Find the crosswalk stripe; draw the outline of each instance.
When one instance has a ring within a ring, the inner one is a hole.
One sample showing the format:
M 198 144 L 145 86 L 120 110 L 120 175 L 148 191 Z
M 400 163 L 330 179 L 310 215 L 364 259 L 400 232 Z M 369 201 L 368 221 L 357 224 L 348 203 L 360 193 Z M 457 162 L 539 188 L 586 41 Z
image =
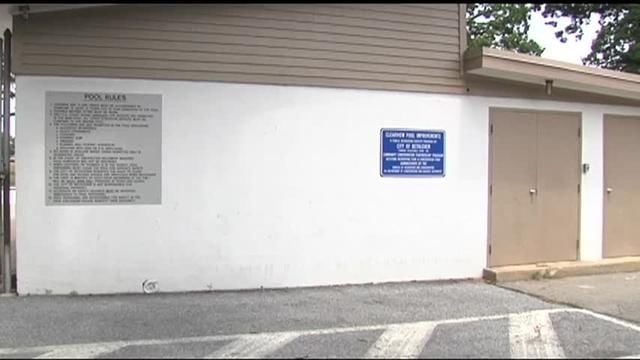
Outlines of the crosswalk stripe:
M 405 325 L 392 325 L 380 336 L 376 342 L 368 351 L 364 357 L 367 358 L 417 358 L 420 353 L 429 339 L 436 325 L 434 322 L 424 322 Z
M 274 333 L 270 334 L 246 335 L 231 343 L 224 346 L 205 358 L 262 358 L 269 354 L 274 352 L 283 346 L 292 341 L 300 335 L 297 333 Z
M 28 352 L 33 353 L 47 353 L 55 351 L 69 351 L 74 348 L 87 347 L 116 346 L 116 347 L 133 346 L 167 345 L 176 344 L 203 343 L 217 341 L 232 341 L 247 336 L 256 336 L 256 334 L 235 334 L 231 335 L 218 335 L 161 339 L 153 339 L 118 341 L 111 341 L 77 344 L 51 345 L 8 348 L 0 348 L 0 355 L 10 355 Z M 528 311 L 523 313 L 511 313 L 448 319 L 433 320 L 432 322 L 439 325 L 448 324 L 462 324 L 472 322 L 502 319 L 525 314 L 535 315 L 557 313 L 582 313 L 640 332 L 640 327 L 612 317 L 582 309 L 566 308 L 553 308 Z M 420 323 L 397 323 L 393 324 L 385 324 L 332 328 L 302 330 L 291 332 L 263 333 L 266 335 L 279 335 L 287 333 L 294 333 L 298 336 L 308 336 L 345 333 L 350 332 L 384 330 L 396 326 L 410 326 Z
M 512 315 L 509 316 L 509 330 L 510 350 L 511 358 L 565 358 L 564 352 L 560 344 L 552 324 L 548 313 L 536 312 L 538 313 L 531 313 Z
M 70 346 L 57 349 L 35 357 L 39 359 L 64 358 L 95 358 L 98 356 L 118 350 L 123 346 L 119 344 L 106 344 L 104 345 L 86 345 Z

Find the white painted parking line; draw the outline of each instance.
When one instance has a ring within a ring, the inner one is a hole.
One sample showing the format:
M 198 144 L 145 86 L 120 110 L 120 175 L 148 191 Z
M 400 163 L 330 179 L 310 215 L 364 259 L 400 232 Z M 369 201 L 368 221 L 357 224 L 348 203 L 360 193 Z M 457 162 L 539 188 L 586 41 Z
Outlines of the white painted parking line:
M 612 317 L 604 314 L 596 313 L 592 311 L 585 309 L 571 309 L 577 312 L 581 312 L 592 316 L 597 318 L 611 322 L 626 328 L 640 332 L 640 326 L 634 324 L 629 322 Z
M 616 359 L 640 359 L 640 354 L 636 354 L 636 355 L 625 356 L 621 357 L 617 357 Z
M 115 351 L 123 347 L 121 344 L 100 344 L 102 345 L 86 346 L 81 345 L 77 346 L 70 346 L 57 349 L 36 357 L 40 359 L 48 359 L 71 358 L 95 358 L 98 356 Z
M 299 336 L 299 333 L 267 333 L 255 335 L 246 335 L 231 343 L 224 346 L 205 358 L 211 359 L 214 358 L 261 358 L 276 351 L 283 346 L 292 341 Z
M 434 322 L 423 322 L 404 325 L 397 325 L 389 326 L 387 330 L 382 334 L 376 342 L 369 350 L 364 357 L 367 358 L 417 358 L 420 353 L 429 339 L 436 325 Z
M 139 346 L 200 343 L 222 341 L 234 341 L 244 337 L 250 337 L 258 335 L 269 335 L 278 336 L 288 334 L 293 334 L 300 336 L 333 334 L 362 331 L 386 330 L 396 326 L 408 326 L 427 323 L 421 320 L 421 322 L 359 326 L 351 327 L 318 329 L 297 331 L 277 332 L 253 334 L 219 335 L 165 339 L 159 339 L 124 341 L 98 342 L 94 343 L 38 346 L 13 348 L 0 348 L 0 355 L 8 355 L 24 353 L 46 353 L 58 351 L 62 354 L 69 354 L 80 353 L 87 354 L 87 358 L 92 357 L 92 351 L 99 351 L 99 349 L 115 349 L 127 346 Z M 553 313 L 572 313 L 579 312 L 617 324 L 636 331 L 640 332 L 640 327 L 608 316 L 581 309 L 567 308 L 556 308 L 552 309 L 535 310 L 523 313 L 503 314 L 473 317 L 436 320 L 428 322 L 435 325 L 448 324 L 455 324 L 508 318 L 519 315 L 528 314 L 532 316 L 545 315 Z
M 509 329 L 510 351 L 511 358 L 564 358 L 565 356 L 548 314 L 539 312 L 514 315 L 509 316 Z

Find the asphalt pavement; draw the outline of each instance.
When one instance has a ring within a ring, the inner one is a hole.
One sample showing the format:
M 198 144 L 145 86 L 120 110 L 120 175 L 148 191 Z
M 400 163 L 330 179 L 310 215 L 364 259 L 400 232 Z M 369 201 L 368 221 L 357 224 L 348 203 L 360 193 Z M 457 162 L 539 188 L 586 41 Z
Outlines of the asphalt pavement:
M 615 273 L 541 280 L 535 281 L 523 281 L 507 282 L 499 285 L 504 287 L 519 291 L 555 302 L 599 312 L 640 324 L 640 272 L 623 272 Z
M 151 357 L 222 358 L 228 357 L 305 358 L 389 357 L 394 358 L 491 357 L 624 357 L 640 355 L 640 327 L 612 317 L 543 301 L 537 298 L 477 281 L 456 282 L 424 282 L 255 291 L 170 294 L 92 296 L 33 296 L 0 298 L 0 358 L 19 357 L 147 358 Z

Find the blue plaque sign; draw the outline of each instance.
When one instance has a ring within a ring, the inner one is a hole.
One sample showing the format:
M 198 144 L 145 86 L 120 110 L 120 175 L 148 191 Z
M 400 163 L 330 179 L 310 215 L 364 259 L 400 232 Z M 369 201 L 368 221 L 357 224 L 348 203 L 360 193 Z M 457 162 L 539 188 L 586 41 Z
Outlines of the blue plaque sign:
M 397 129 L 381 129 L 381 160 L 380 176 L 387 176 L 417 177 L 424 176 L 445 176 L 445 131 L 433 130 Z

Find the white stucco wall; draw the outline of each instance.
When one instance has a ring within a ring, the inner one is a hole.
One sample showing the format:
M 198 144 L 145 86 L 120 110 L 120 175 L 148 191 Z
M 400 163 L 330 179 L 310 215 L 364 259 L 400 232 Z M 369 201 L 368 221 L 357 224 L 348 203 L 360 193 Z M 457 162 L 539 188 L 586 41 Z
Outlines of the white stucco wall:
M 478 277 L 484 265 L 487 155 L 482 149 L 487 148 L 486 119 L 473 120 L 461 97 L 386 92 L 192 82 L 18 77 L 17 170 L 17 204 L 19 293 L 59 293 L 140 292 L 143 279 L 157 279 L 163 291 L 295 286 L 401 280 Z M 44 206 L 44 92 L 49 90 L 163 93 L 163 152 L 162 205 L 158 206 Z M 379 135 L 382 127 L 441 129 L 447 130 L 447 173 L 445 178 L 404 179 L 379 177 Z
M 488 106 L 500 106 L 582 111 L 585 115 L 583 155 L 592 168 L 583 178 L 581 257 L 593 259 L 601 257 L 602 199 L 601 112 L 640 113 L 639 109 L 536 101 L 377 91 L 172 81 L 154 81 L 18 76 L 16 150 L 18 293 L 85 293 L 140 292 L 144 279 L 158 280 L 161 291 L 253 288 L 478 277 L 486 263 L 488 163 Z M 102 91 L 163 94 L 162 160 L 162 205 L 96 206 L 44 206 L 44 92 L 51 91 Z M 381 178 L 379 174 L 379 145 L 380 128 L 442 129 L 447 132 L 445 178 Z

